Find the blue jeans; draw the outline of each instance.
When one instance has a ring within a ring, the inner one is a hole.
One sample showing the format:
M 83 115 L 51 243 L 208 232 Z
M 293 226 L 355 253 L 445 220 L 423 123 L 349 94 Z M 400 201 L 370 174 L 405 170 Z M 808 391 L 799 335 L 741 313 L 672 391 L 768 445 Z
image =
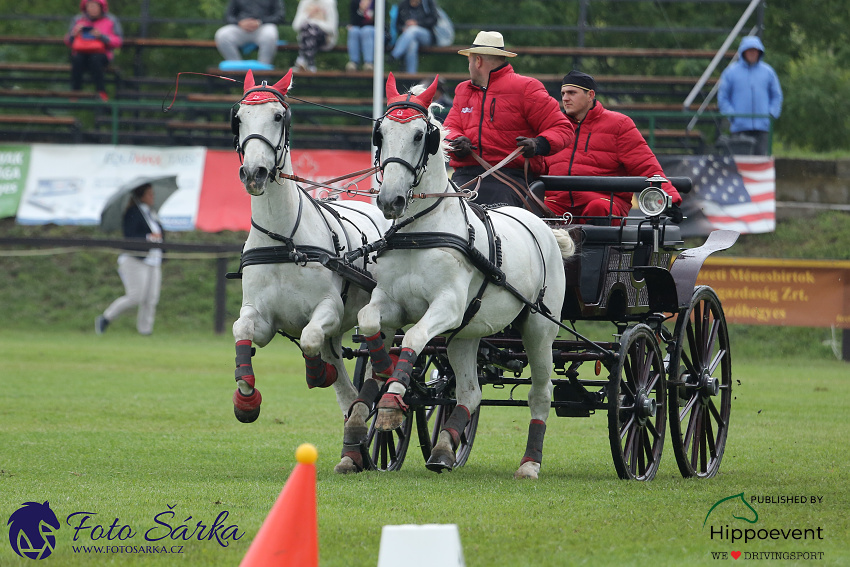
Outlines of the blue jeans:
M 417 26 L 411 26 L 405 30 L 398 38 L 392 53 L 393 58 L 400 60 L 404 55 L 404 60 L 406 72 L 411 73 L 416 73 L 418 69 L 418 50 L 420 45 L 425 46 L 431 46 L 433 41 L 431 32 L 428 29 Z
M 369 25 L 360 27 L 353 26 L 348 29 L 347 47 L 348 49 L 349 60 L 358 64 L 362 62 L 369 63 L 374 63 L 374 26 Z

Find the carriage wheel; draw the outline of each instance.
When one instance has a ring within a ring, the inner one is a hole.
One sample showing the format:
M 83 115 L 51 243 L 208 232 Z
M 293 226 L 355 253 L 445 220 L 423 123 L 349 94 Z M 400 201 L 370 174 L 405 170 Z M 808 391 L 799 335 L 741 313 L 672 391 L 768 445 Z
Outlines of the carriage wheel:
M 666 389 L 663 360 L 659 344 L 652 330 L 644 323 L 628 328 L 621 338 L 619 358 L 608 384 L 608 404 L 609 438 L 615 467 L 620 479 L 652 480 L 657 472 L 663 447 L 666 422 Z
M 406 417 L 399 428 L 390 432 L 377 431 L 374 426 L 374 418 L 377 410 L 373 407 L 370 413 L 369 424 L 366 446 L 366 455 L 364 455 L 364 468 L 368 470 L 397 471 L 402 467 L 408 448 L 412 431 L 412 416 Z M 354 385 L 359 390 L 366 377 L 365 373 L 368 365 L 368 357 L 357 357 L 354 374 Z M 365 344 L 360 347 L 363 351 L 367 348 Z
M 669 373 L 670 417 L 670 430 L 676 458 L 681 474 L 686 477 L 710 478 L 717 473 L 724 452 L 728 431 L 732 394 L 730 347 L 725 317 L 718 296 L 709 286 L 700 286 L 695 289 L 689 309 L 679 313 L 674 334 L 676 341 L 670 359 Z
M 431 356 L 428 361 L 423 371 L 423 380 L 426 386 L 433 388 L 440 392 L 438 398 L 450 400 L 454 403 L 431 406 L 423 406 L 416 409 L 417 430 L 423 457 L 427 463 L 431 455 L 431 448 L 436 444 L 441 430 L 450 415 L 456 404 L 454 397 L 454 375 L 445 356 Z M 461 433 L 459 446 L 456 451 L 456 457 L 455 468 L 465 464 L 471 452 L 477 428 L 480 412 L 480 407 L 473 413 L 467 425 Z

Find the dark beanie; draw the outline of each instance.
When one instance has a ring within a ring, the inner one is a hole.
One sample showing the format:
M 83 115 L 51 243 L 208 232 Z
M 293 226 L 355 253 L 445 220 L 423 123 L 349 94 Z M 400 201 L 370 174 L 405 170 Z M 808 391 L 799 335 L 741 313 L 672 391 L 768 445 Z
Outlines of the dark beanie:
M 562 85 L 572 85 L 587 91 L 592 90 L 596 93 L 597 89 L 596 82 L 592 76 L 576 70 L 572 70 L 563 78 Z

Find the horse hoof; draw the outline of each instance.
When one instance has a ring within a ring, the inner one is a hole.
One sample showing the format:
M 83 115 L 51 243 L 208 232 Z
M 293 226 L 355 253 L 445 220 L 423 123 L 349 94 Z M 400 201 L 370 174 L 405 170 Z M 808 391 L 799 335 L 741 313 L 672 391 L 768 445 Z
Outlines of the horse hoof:
M 343 456 L 341 460 L 334 468 L 334 472 L 338 474 L 344 474 L 357 473 L 362 471 L 362 468 L 357 465 L 351 457 L 347 456 Z
M 401 426 L 404 419 L 404 414 L 400 409 L 379 408 L 375 420 L 375 429 L 379 431 L 386 432 L 392 431 L 397 429 Z
M 258 389 L 254 389 L 254 392 L 250 396 L 246 396 L 237 388 L 233 396 L 234 412 L 236 419 L 243 423 L 251 423 L 257 420 L 260 413 L 260 406 L 262 399 L 261 395 Z
M 439 474 L 445 471 L 452 471 L 456 461 L 455 456 L 452 452 L 447 452 L 433 451 L 426 464 L 426 468 Z
M 540 463 L 532 461 L 527 461 L 520 466 L 519 468 L 514 474 L 514 479 L 538 479 L 540 467 Z

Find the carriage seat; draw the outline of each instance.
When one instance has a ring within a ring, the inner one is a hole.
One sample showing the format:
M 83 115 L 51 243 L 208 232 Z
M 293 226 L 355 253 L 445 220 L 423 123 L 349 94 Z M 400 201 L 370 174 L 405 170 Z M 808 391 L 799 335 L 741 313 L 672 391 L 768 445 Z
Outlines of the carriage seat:
M 647 265 L 650 261 L 653 232 L 649 223 L 638 226 L 627 226 L 615 227 L 588 225 L 575 225 L 570 228 L 570 233 L 576 244 L 576 255 L 566 261 L 567 281 L 579 287 L 582 302 L 586 304 L 598 303 L 609 266 L 609 256 L 613 248 L 621 252 L 632 252 L 631 266 Z M 662 247 L 676 247 L 684 244 L 679 226 L 671 223 L 662 225 Z

